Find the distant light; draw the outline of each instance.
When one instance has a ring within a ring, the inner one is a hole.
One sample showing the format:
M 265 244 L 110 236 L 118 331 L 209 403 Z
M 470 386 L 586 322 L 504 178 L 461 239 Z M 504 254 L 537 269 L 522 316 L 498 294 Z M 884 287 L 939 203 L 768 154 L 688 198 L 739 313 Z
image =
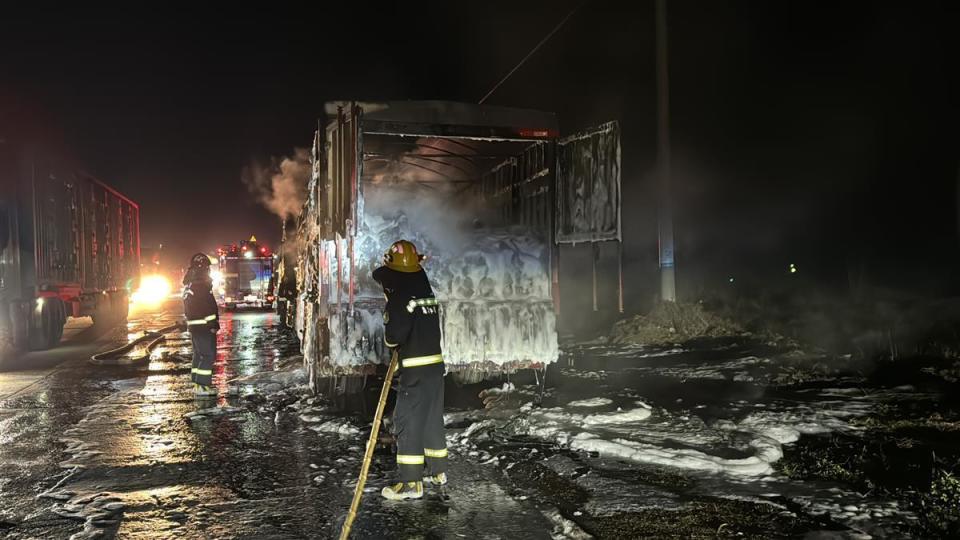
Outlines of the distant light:
M 253 252 L 248 250 L 243 253 L 244 258 L 252 258 L 253 256 Z
M 42 308 L 42 307 L 44 303 L 44 298 L 42 297 L 38 297 L 36 300 L 36 306 L 38 309 Z
M 131 296 L 131 301 L 136 304 L 150 306 L 157 306 L 169 297 L 172 291 L 172 286 L 169 280 L 165 277 L 161 275 L 150 275 L 141 279 L 140 287 Z
M 795 264 L 791 263 L 789 266 L 789 272 L 792 274 L 797 273 L 798 270 Z
M 729 283 L 734 283 L 734 277 L 729 277 Z

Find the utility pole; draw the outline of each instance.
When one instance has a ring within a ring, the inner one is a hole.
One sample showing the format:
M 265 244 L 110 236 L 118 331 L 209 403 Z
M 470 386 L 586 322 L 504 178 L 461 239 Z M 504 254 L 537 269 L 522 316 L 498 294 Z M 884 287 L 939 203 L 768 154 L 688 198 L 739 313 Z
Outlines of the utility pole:
M 669 95 L 666 0 L 656 0 L 656 53 L 658 112 L 658 146 L 657 161 L 659 192 L 658 227 L 659 235 L 659 260 L 661 280 L 661 301 L 676 302 L 675 258 L 672 207 L 669 124 Z

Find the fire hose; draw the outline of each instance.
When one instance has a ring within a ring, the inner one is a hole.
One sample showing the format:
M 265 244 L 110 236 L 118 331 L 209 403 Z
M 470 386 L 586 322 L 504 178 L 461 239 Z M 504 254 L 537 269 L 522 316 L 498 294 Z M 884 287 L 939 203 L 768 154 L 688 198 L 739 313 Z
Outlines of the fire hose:
M 141 336 L 120 347 L 95 354 L 90 359 L 90 363 L 97 365 L 123 366 L 140 364 L 148 360 L 153 349 L 165 339 L 164 334 L 183 329 L 183 324 L 177 323 L 152 331 L 147 331 Z M 142 354 L 132 356 L 128 353 L 140 347 Z
M 394 350 L 385 378 L 384 383 L 373 421 L 371 433 L 367 443 L 366 449 L 359 476 L 350 508 L 343 525 L 339 539 L 344 540 L 348 539 L 353 522 L 355 520 L 366 482 L 369 468 L 377 441 L 381 422 L 393 376 L 396 370 L 398 362 L 397 350 Z

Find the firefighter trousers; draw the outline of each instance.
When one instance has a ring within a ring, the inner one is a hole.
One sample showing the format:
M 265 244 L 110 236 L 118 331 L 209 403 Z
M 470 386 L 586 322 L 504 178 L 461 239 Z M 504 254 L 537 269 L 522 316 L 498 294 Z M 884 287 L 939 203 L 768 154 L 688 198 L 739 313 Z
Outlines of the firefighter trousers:
M 405 368 L 401 371 L 394 417 L 394 429 L 397 441 L 397 459 L 400 482 L 422 481 L 425 467 L 428 475 L 435 475 L 447 471 L 447 454 L 443 415 L 444 391 L 444 363 L 438 363 L 422 366 Z
M 213 367 L 216 354 L 216 332 L 207 328 L 192 328 L 190 331 L 193 350 L 193 360 L 191 373 L 192 382 L 204 386 L 212 386 L 212 381 Z

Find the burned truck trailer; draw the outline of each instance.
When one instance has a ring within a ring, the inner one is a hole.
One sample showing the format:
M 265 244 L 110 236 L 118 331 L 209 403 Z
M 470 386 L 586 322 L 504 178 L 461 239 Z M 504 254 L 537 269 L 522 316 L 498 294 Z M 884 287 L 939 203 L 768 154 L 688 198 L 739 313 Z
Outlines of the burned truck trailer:
M 42 145 L 9 137 L 0 137 L 0 290 L 0 356 L 14 350 L 50 348 L 60 342 L 67 317 L 92 316 L 96 324 L 114 324 L 127 318 L 129 291 L 138 285 L 140 265 L 139 206 L 114 189 L 85 173 L 73 163 Z
M 297 226 L 297 298 L 289 318 L 297 330 L 312 383 L 323 377 L 365 373 L 389 358 L 383 339 L 383 294 L 370 275 L 391 243 L 401 238 L 413 241 L 428 257 L 424 264 L 441 307 L 444 358 L 449 369 L 470 377 L 525 368 L 541 369 L 558 359 L 559 244 L 621 241 L 619 126 L 614 122 L 561 140 L 556 115 L 544 112 L 469 104 L 431 101 L 383 103 L 336 102 L 327 105 L 327 119 L 319 124 L 313 144 L 313 172 L 306 203 Z

